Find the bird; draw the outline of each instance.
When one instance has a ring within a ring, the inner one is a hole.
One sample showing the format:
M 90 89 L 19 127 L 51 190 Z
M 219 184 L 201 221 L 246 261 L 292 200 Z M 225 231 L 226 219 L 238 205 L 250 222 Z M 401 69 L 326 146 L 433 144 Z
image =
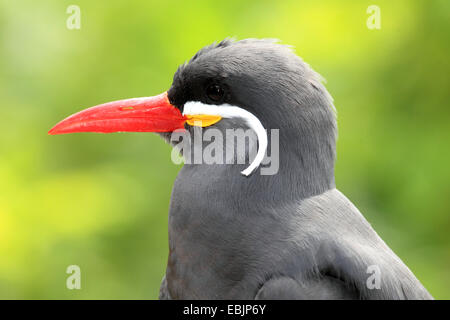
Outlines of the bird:
M 231 129 L 247 129 L 255 134 L 248 139 L 258 148 L 255 158 L 241 163 L 184 163 L 175 180 L 170 201 L 168 226 L 169 236 L 169 252 L 166 272 L 162 279 L 159 299 L 279 299 L 283 300 L 362 299 L 434 299 L 411 271 L 380 237 L 352 202 L 336 188 L 334 170 L 336 157 L 337 113 L 331 96 L 325 87 L 323 78 L 298 56 L 291 47 L 272 39 L 227 39 L 202 48 L 189 60 L 178 67 L 169 90 L 156 96 L 114 101 L 83 110 L 61 121 L 49 131 L 50 135 L 80 132 L 155 132 L 175 146 L 170 137 L 177 131 L 193 138 L 196 130 L 214 129 L 224 134 Z M 278 167 L 275 174 L 261 174 L 264 168 L 261 156 L 265 157 L 278 147 Z M 278 141 L 273 139 L 272 130 L 278 130 Z

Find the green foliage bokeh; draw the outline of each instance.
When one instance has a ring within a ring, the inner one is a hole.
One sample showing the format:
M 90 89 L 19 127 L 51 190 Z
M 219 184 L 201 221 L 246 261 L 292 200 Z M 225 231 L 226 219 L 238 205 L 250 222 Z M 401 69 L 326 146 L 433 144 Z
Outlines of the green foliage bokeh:
M 155 134 L 86 134 L 47 136 L 48 129 L 66 116 L 83 108 L 117 99 L 154 95 L 167 90 L 177 67 L 203 46 L 230 36 L 238 38 L 276 38 L 293 46 L 298 54 L 326 79 L 338 111 L 339 133 L 336 173 L 337 187 L 353 201 L 387 243 L 404 261 L 436 298 L 450 298 L 450 196 L 449 105 L 450 1 L 250 1 L 78 1 L 14 1 L 0 0 L 0 298 L 75 299 L 156 299 L 167 260 L 167 216 L 171 187 L 180 167 L 170 161 L 171 148 Z M 66 267 L 73 264 L 80 265 L 82 274 L 82 290 L 66 290 Z M 81 8 L 81 30 L 68 30 L 66 8 L 73 3 Z M 366 25 L 368 6 L 374 4 L 381 8 L 381 30 L 369 30 Z

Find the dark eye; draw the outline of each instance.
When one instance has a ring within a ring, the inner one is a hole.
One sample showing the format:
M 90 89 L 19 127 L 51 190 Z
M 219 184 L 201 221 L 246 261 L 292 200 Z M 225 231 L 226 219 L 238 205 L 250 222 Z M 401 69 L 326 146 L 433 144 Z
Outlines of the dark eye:
M 206 90 L 206 93 L 209 99 L 210 99 L 213 101 L 218 102 L 222 100 L 224 96 L 225 93 L 223 89 L 220 85 L 216 84 L 212 84 L 208 86 Z

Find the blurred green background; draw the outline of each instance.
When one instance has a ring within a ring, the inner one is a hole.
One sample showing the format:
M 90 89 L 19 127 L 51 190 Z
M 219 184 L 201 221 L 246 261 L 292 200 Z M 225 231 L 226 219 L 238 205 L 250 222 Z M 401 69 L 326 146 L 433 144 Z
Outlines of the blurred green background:
M 300 56 L 327 79 L 327 87 L 334 98 L 338 112 L 339 132 L 336 178 L 338 188 L 352 200 L 391 248 L 399 255 L 436 298 L 450 298 L 450 150 L 450 83 L 449 76 L 450 1 L 445 1 L 171 1 L 16 1 L 0 0 L 0 298 L 79 299 L 109 298 L 140 299 L 156 298 L 166 264 L 168 251 L 167 216 L 171 187 L 180 167 L 170 161 L 170 147 L 155 134 L 85 134 L 47 136 L 48 129 L 68 115 L 83 108 L 116 99 L 153 95 L 168 89 L 176 68 L 203 46 L 231 35 L 239 39 L 251 37 L 278 38 L 284 43 L 293 45 Z M 73 264 L 81 266 L 82 290 L 66 290 L 66 267 Z M 70 30 L 66 28 L 67 8 L 71 3 L 81 7 L 81 30 Z M 381 8 L 381 30 L 368 30 L 366 8 L 373 3 Z

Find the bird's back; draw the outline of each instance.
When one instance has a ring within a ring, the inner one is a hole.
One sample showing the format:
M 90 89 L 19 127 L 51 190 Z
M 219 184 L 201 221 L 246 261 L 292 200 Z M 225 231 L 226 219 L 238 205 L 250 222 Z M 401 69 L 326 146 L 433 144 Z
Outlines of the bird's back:
M 167 273 L 161 289 L 163 296 L 175 298 L 238 299 L 431 299 L 431 296 L 401 260 L 396 256 L 376 233 L 354 205 L 338 190 L 333 189 L 316 196 L 273 207 L 238 207 L 229 202 L 226 212 L 223 204 L 211 203 L 208 210 L 193 201 L 186 206 L 186 199 L 178 199 L 180 193 L 173 193 L 169 223 L 170 251 Z M 177 205 L 180 200 L 185 204 L 182 208 Z M 181 196 L 189 198 L 188 193 Z
M 299 250 L 304 252 L 300 258 L 308 260 L 300 262 L 302 272 L 298 275 L 299 283 L 308 282 L 305 278 L 305 270 L 311 282 L 310 291 L 310 298 L 320 298 L 323 294 L 334 290 L 337 298 L 357 297 L 363 299 L 428 299 L 433 298 L 396 254 L 387 246 L 353 204 L 338 190 L 334 189 L 317 196 L 302 200 L 297 207 L 292 209 L 291 221 L 287 224 L 289 232 L 290 241 L 297 242 Z M 323 279 L 323 286 L 319 285 Z M 336 285 L 335 279 L 339 281 Z

